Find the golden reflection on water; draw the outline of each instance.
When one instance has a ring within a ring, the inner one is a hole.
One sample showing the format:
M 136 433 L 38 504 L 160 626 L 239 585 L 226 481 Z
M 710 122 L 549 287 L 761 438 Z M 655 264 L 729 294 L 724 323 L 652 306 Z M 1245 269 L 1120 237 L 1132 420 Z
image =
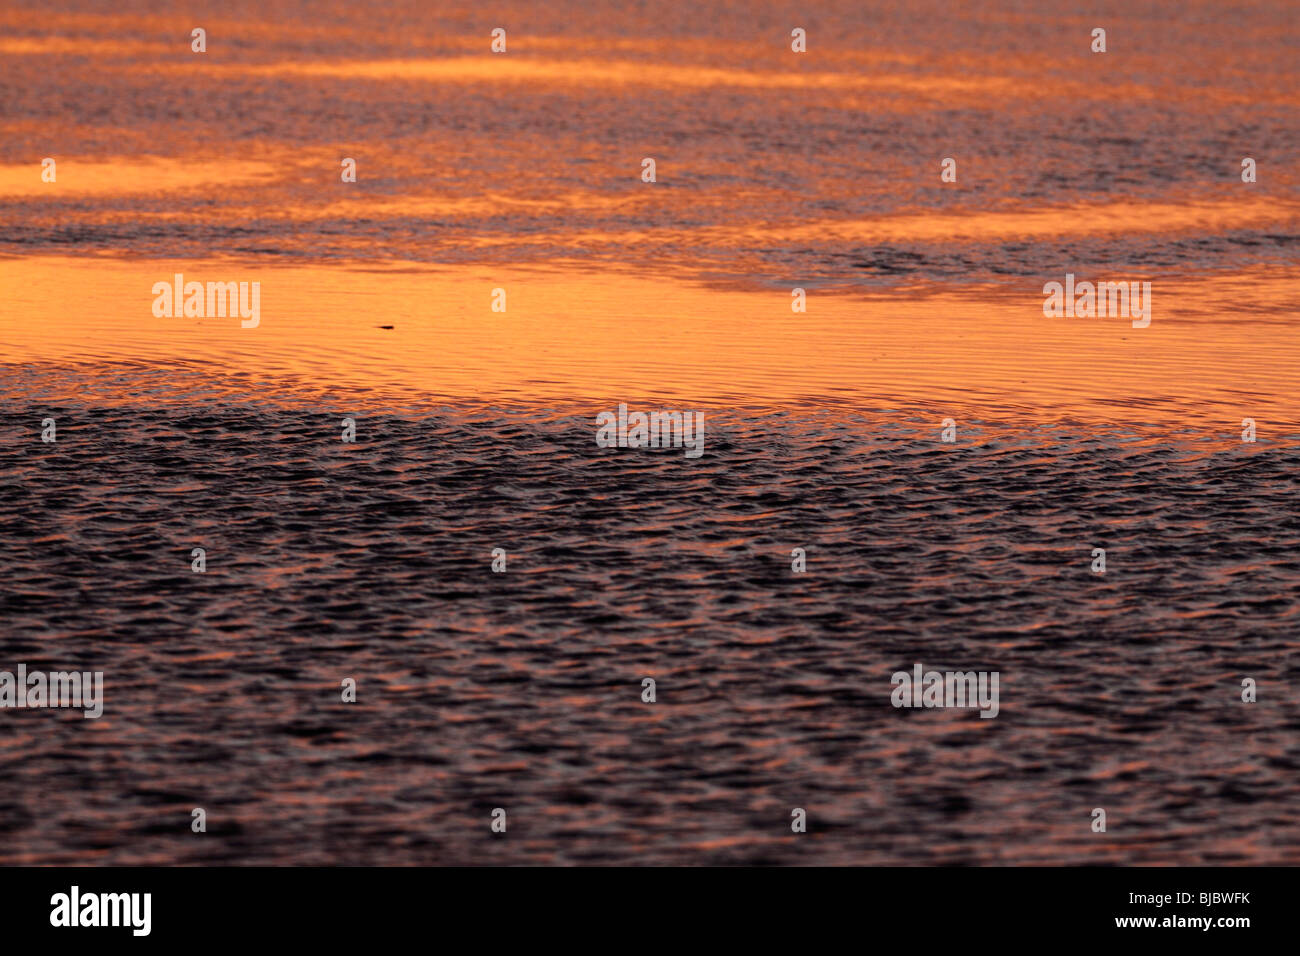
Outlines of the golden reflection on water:
M 182 160 L 170 157 L 124 156 L 90 161 L 59 155 L 56 159 L 56 178 L 54 182 L 42 182 L 38 163 L 0 165 L 0 197 L 40 198 L 56 202 L 66 196 L 125 196 L 157 192 L 201 190 L 217 187 L 235 187 L 274 178 L 282 168 L 270 162 L 232 158 L 217 160 L 193 157 Z M 89 222 L 104 213 L 101 209 L 82 214 Z
M 1295 423 L 1300 405 L 1300 336 L 1268 312 L 1270 302 L 1296 301 L 1297 276 L 1284 272 L 1154 282 L 1152 325 L 1135 330 L 1126 318 L 1044 318 L 1041 291 L 1025 283 L 979 290 L 917 287 L 891 294 L 810 294 L 806 314 L 791 313 L 789 289 L 747 289 L 565 269 L 500 270 L 477 267 L 427 269 L 286 267 L 221 261 L 144 261 L 31 257 L 0 260 L 0 283 L 10 290 L 10 307 L 0 321 L 0 362 L 180 365 L 215 376 L 246 375 L 277 389 L 308 395 L 337 387 L 402 398 L 550 403 L 557 405 L 655 398 L 691 406 L 839 407 L 847 410 L 925 406 L 994 418 L 1071 418 L 1100 422 L 1146 421 L 1175 414 L 1177 423 L 1229 428 L 1246 416 L 1275 424 Z M 260 281 L 262 318 L 257 329 L 242 329 L 238 318 L 154 318 L 152 285 L 177 273 L 196 281 Z M 506 313 L 491 312 L 493 289 L 506 289 Z

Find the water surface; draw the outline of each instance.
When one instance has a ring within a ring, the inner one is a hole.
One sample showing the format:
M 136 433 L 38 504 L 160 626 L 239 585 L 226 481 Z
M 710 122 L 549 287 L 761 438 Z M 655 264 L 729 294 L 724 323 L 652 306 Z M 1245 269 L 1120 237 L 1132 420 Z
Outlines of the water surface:
M 203 864 L 1260 864 L 1300 862 L 1297 466 L 1300 462 L 1300 272 L 1297 268 L 1297 13 L 1293 4 L 1104 3 L 1084 14 L 1067 4 L 827 3 L 794 15 L 782 4 L 566 5 L 236 3 L 197 17 L 151 2 L 0 7 L 0 668 L 104 670 L 105 717 L 36 710 L 0 711 L 0 863 Z M 596 447 L 594 416 L 618 405 L 705 412 L 705 455 Z M 890 675 L 914 665 L 1001 673 L 1000 714 L 892 708 Z M 1152 325 L 1138 330 L 1124 317 L 1044 319 L 1042 286 L 1065 277 L 1152 283 Z M 261 320 L 155 317 L 151 289 L 174 277 L 261 283 Z M 1088 53 L 1092 27 L 1107 27 L 1110 53 Z M 809 53 L 789 53 L 792 27 L 808 29 Z M 508 28 L 508 54 L 488 52 L 494 26 Z M 508 809 L 508 835 L 488 832 L 494 807 Z M 790 833 L 791 808 L 808 809 L 808 833 Z M 208 29 L 208 53 L 190 52 L 192 27 Z M 190 833 L 192 808 L 208 810 L 208 833 Z M 942 158 L 958 160 L 958 182 L 939 182 Z M 57 159 L 57 182 L 40 181 L 41 158 Z M 340 182 L 342 158 L 357 160 L 358 182 Z M 207 549 L 207 572 L 190 572 L 192 548 Z M 1108 810 L 1108 832 L 1091 833 L 1093 808 Z M 1242 158 L 1257 160 L 1258 182 L 1241 182 Z

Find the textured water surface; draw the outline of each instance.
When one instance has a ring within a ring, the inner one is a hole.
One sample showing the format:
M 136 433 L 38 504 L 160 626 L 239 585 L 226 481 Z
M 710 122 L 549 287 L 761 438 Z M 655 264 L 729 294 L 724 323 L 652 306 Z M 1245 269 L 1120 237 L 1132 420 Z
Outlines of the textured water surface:
M 1119 269 L 1142 277 L 1295 263 L 1300 196 L 1293 158 L 1300 149 L 1295 5 L 1107 2 L 1082 11 L 1073 3 L 829 2 L 801 11 L 779 3 L 704 2 L 689 16 L 654 5 L 507 2 L 493 7 L 394 0 L 378 7 L 297 2 L 239 5 L 210 13 L 208 53 L 190 52 L 191 17 L 162 2 L 135 3 L 109 13 L 84 0 L 50 10 L 0 9 L 0 88 L 6 104 L 0 162 L 0 252 L 237 258 L 248 261 L 573 262 L 640 275 L 682 270 L 703 277 L 792 284 L 881 287 L 917 279 L 966 282 Z M 41 184 L 35 163 L 51 154 L 61 163 L 58 184 Z M 498 24 L 509 31 L 508 54 L 489 53 L 489 33 Z M 1108 27 L 1109 53 L 1090 53 L 1090 30 Z M 789 50 L 794 25 L 808 30 L 808 53 Z M 957 183 L 938 180 L 944 157 L 957 159 Z M 1244 156 L 1258 161 L 1258 182 L 1239 180 Z M 343 157 L 357 160 L 357 182 L 339 181 Z M 657 183 L 640 179 L 645 157 L 657 160 Z
M 106 712 L 98 722 L 51 710 L 5 712 L 4 862 L 463 863 L 500 862 L 695 863 L 1297 863 L 1299 738 L 1295 695 L 1300 574 L 1296 444 L 1150 440 L 1150 436 L 971 427 L 955 445 L 904 415 L 711 417 L 704 453 L 596 448 L 591 419 L 501 410 L 358 415 L 358 443 L 339 441 L 342 410 L 228 403 L 199 408 L 83 405 L 8 409 L 0 451 L 0 525 L 6 665 L 105 671 Z M 1001 712 L 893 709 L 889 675 L 919 662 L 932 669 L 1000 671 Z M 509 839 L 484 838 L 494 807 L 509 811 Z M 61 422 L 57 444 L 33 442 L 42 414 Z M 809 834 L 790 834 L 790 808 L 809 810 Z M 206 838 L 189 833 L 191 808 L 209 812 Z M 1096 806 L 1109 812 L 1109 833 L 1089 832 Z M 190 548 L 207 549 L 207 573 L 190 571 Z M 1240 702 L 1244 676 L 1259 682 L 1259 702 Z M 1091 548 L 1107 549 L 1107 573 L 1091 573 Z M 357 703 L 340 702 L 342 678 L 357 680 Z M 808 572 L 791 572 L 793 547 L 807 549 Z M 642 678 L 657 680 L 657 703 L 640 701 Z M 495 547 L 507 550 L 507 572 L 490 571 Z
M 1298 9 L 1295 3 L 986 1 L 638 3 L 239 2 L 187 13 L 166 0 L 0 5 L 0 668 L 103 670 L 105 716 L 31 709 L 0 711 L 0 863 L 1299 864 L 1300 352 Z M 644 410 L 705 410 L 705 454 L 597 448 L 594 416 L 622 401 Z M 892 708 L 890 675 L 914 667 L 1000 673 L 1000 714 Z M 1043 284 L 1065 278 L 1152 283 L 1152 317 L 1045 318 Z M 260 320 L 154 314 L 152 288 L 180 273 L 192 281 L 259 283 Z M 489 52 L 494 27 L 508 29 L 508 54 Z M 189 51 L 193 27 L 208 29 L 208 53 Z M 1108 53 L 1089 52 L 1095 26 L 1108 29 Z M 790 52 L 793 27 L 807 28 L 807 54 Z M 808 811 L 808 833 L 791 833 L 791 809 Z M 208 811 L 207 834 L 189 831 L 194 807 Z M 507 834 L 488 829 L 496 807 L 508 810 Z

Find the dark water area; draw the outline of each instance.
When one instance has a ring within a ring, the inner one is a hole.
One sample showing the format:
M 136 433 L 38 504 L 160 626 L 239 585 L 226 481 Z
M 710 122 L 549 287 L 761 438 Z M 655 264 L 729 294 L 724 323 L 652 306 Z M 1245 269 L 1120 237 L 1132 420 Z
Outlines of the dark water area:
M 1300 715 L 1297 710 L 1300 531 L 1296 443 L 1184 442 L 1094 430 L 965 428 L 947 445 L 930 423 L 901 414 L 707 416 L 705 454 L 596 447 L 594 417 L 498 409 L 368 412 L 241 402 L 41 405 L 7 402 L 0 443 L 0 549 L 5 669 L 104 671 L 104 717 L 30 708 L 4 712 L 0 863 L 316 864 L 819 864 L 1300 863 Z M 1000 713 L 891 707 L 891 674 L 919 663 L 928 669 L 1000 672 Z M 41 443 L 37 424 L 48 415 L 59 422 L 57 443 Z M 192 808 L 207 810 L 208 833 L 190 832 Z M 507 809 L 508 833 L 490 833 L 490 813 Z M 794 807 L 808 810 L 808 833 L 790 831 Z M 1108 833 L 1090 832 L 1095 807 L 1107 809 Z M 340 441 L 341 419 L 353 415 L 357 443 Z M 190 571 L 193 547 L 206 548 L 206 573 Z M 792 572 L 792 548 L 806 548 L 807 572 Z M 1240 700 L 1245 677 L 1258 682 L 1258 702 Z M 1106 573 L 1090 570 L 1095 547 L 1107 550 Z M 356 703 L 341 702 L 343 679 L 356 680 Z M 643 678 L 657 681 L 656 702 L 641 701 Z M 493 548 L 506 550 L 506 572 L 492 572 Z

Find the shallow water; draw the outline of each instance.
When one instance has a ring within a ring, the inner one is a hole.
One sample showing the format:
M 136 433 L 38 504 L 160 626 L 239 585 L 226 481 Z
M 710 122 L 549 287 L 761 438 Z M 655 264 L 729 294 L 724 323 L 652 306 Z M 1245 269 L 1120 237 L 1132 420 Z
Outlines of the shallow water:
M 7 416 L 1 475 L 7 657 L 50 670 L 71 665 L 105 671 L 106 716 L 95 722 L 45 711 L 6 712 L 5 862 L 473 863 L 488 862 L 1146 863 L 1297 862 L 1296 592 L 1300 527 L 1294 509 L 1300 448 L 1159 443 L 1063 430 L 1013 438 L 988 429 L 948 446 L 916 421 L 761 418 L 711 422 L 704 456 L 596 448 L 590 420 L 539 421 L 516 412 L 365 416 L 355 446 L 339 442 L 335 415 L 231 403 L 197 409 L 43 407 L 65 424 L 54 446 L 14 440 L 37 410 Z M 931 669 L 1000 671 L 1001 714 L 892 708 L 890 674 L 918 662 Z M 490 810 L 509 811 L 509 843 L 484 839 Z M 790 808 L 810 810 L 808 840 L 789 834 Z M 188 833 L 192 807 L 209 810 L 208 839 Z M 1095 806 L 1108 809 L 1109 834 L 1088 831 Z M 1259 702 L 1240 703 L 1241 677 L 1259 682 Z M 207 573 L 190 572 L 190 548 L 206 548 Z M 1091 548 L 1107 548 L 1107 573 L 1091 573 Z M 358 681 L 357 704 L 339 702 L 344 677 Z M 807 549 L 808 572 L 791 573 L 793 547 Z M 657 680 L 657 703 L 640 702 L 642 678 Z M 505 573 L 489 569 L 496 547 L 508 553 Z
M 647 277 L 668 270 L 787 287 L 887 287 L 915 278 L 967 284 L 1017 275 L 1038 282 L 1063 273 L 1121 272 L 1144 278 L 1295 264 L 1300 132 L 1293 4 L 1103 3 L 1082 16 L 1073 4 L 984 3 L 956 8 L 945 0 L 862 5 L 840 0 L 797 15 L 781 4 L 710 2 L 686 17 L 654 6 L 507 2 L 489 13 L 508 30 L 508 53 L 490 54 L 488 15 L 476 6 L 401 0 L 380 5 L 293 3 L 242 6 L 206 23 L 211 41 L 204 55 L 190 52 L 191 16 L 152 2 L 126 5 L 109 14 L 93 2 L 5 10 L 0 85 L 6 104 L 0 159 L 0 246 L 13 251 L 311 262 L 574 263 Z M 807 18 L 808 54 L 789 52 L 793 16 Z M 41 183 L 38 164 L 47 155 L 59 160 L 58 184 Z M 1089 53 L 1090 30 L 1108 25 L 1109 53 Z M 943 157 L 957 159 L 958 182 L 938 181 Z M 357 183 L 340 182 L 342 158 L 357 159 Z M 1239 180 L 1244 156 L 1258 161 L 1258 182 Z M 645 157 L 657 162 L 657 183 L 640 181 Z
M 191 15 L 136 0 L 0 10 L 0 668 L 103 670 L 105 715 L 0 709 L 0 863 L 1298 864 L 1300 375 L 1295 5 L 1106 2 L 1084 17 L 1070 5 L 827 2 L 808 14 L 809 54 L 789 54 L 790 13 L 780 4 L 697 3 L 690 17 L 652 5 L 498 3 L 489 22 L 477 4 L 236 4 L 207 20 L 209 53 L 189 53 Z M 597 448 L 594 416 L 618 405 L 705 412 L 705 454 Z M 893 708 L 890 676 L 914 666 L 1001 674 L 1000 714 Z M 1064 278 L 1152 281 L 1153 320 L 1044 318 L 1042 284 Z M 180 272 L 193 281 L 259 281 L 261 319 L 155 317 L 152 287 Z M 1098 21 L 1109 28 L 1110 54 L 1086 53 Z M 486 52 L 496 24 L 509 28 L 509 54 Z M 340 158 L 358 159 L 358 183 L 339 182 Z M 507 837 L 488 831 L 494 807 L 508 809 Z M 1259 182 L 1240 182 L 1242 156 L 1258 159 Z M 945 156 L 958 158 L 958 183 L 938 182 Z M 790 833 L 793 807 L 808 809 L 808 833 Z M 44 156 L 58 157 L 57 183 L 39 181 Z M 190 833 L 192 808 L 208 810 L 208 833 Z M 645 156 L 658 160 L 658 183 L 639 180 Z M 807 289 L 807 313 L 790 311 L 793 287 Z M 1108 832 L 1091 833 L 1093 808 L 1107 809 Z

